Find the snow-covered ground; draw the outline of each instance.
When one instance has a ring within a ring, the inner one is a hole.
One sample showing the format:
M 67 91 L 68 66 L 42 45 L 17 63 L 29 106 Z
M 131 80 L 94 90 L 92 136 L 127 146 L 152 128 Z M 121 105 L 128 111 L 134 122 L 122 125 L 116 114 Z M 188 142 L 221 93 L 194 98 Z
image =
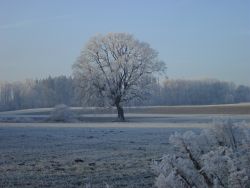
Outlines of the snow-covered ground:
M 0 123 L 0 187 L 83 187 L 86 183 L 91 182 L 95 188 L 99 188 L 103 186 L 105 182 L 112 185 L 114 188 L 127 187 L 153 187 L 155 177 L 150 166 L 153 160 L 158 160 L 164 154 L 171 150 L 171 146 L 168 142 L 169 136 L 176 131 L 183 132 L 188 129 L 199 132 L 203 128 L 207 128 L 214 119 L 225 118 L 230 118 L 234 121 L 245 121 L 250 125 L 250 116 L 244 115 L 228 115 L 224 116 L 218 115 L 187 115 L 127 114 L 127 122 L 121 123 L 112 121 L 116 115 L 94 114 L 96 115 L 83 115 L 86 121 L 74 123 Z
M 219 114 L 221 115 L 213 114 L 150 114 L 126 113 L 125 116 L 126 120 L 125 125 L 133 123 L 172 123 L 210 123 L 217 119 L 232 119 L 238 121 L 244 120 L 250 123 L 250 115 L 245 114 L 241 115 L 237 114 L 235 115 Z M 12 112 L 0 113 L 0 122 L 9 123 L 44 123 L 48 122 L 49 116 L 48 114 L 39 114 L 36 112 L 25 114 L 19 113 L 21 112 L 16 113 L 13 110 Z M 86 123 L 81 125 L 84 126 L 88 123 L 108 123 L 112 122 L 112 126 L 113 125 L 117 115 L 115 114 L 104 114 L 95 113 L 91 114 L 77 114 L 75 123 Z

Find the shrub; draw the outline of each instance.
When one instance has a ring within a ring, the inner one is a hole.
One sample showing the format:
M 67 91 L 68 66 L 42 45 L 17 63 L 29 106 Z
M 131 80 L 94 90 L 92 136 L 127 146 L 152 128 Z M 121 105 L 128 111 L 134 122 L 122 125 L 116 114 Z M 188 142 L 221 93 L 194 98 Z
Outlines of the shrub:
M 105 183 L 104 183 L 102 187 L 105 188 L 111 188 L 111 186 L 109 184 Z M 87 183 L 86 185 L 85 183 L 85 188 L 92 188 L 92 184 L 91 183 Z
M 55 106 L 53 110 L 50 115 L 49 119 L 50 121 L 59 122 L 71 122 L 75 120 L 74 114 L 73 113 L 71 109 L 67 106 L 63 104 L 62 104 Z
M 216 122 L 214 126 L 209 129 L 202 130 L 199 134 L 189 131 L 183 134 L 176 133 L 169 138 L 169 142 L 174 146 L 173 152 L 163 156 L 160 162 L 154 162 L 153 167 L 157 174 L 156 185 L 159 188 L 164 188 L 168 187 L 175 188 L 183 188 L 204 187 L 219 188 L 230 187 L 239 188 L 250 187 L 250 181 L 249 177 L 250 171 L 250 140 L 249 129 L 245 125 L 239 124 L 238 125 L 229 121 L 222 122 Z

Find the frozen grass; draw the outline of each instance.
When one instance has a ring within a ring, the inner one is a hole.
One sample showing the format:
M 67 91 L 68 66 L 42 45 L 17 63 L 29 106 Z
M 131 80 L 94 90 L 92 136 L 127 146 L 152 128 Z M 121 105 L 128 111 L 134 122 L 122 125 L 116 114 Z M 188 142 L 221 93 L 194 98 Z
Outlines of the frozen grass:
M 163 128 L 154 129 L 150 128 L 86 128 L 76 127 L 72 128 L 54 127 L 19 127 L 19 123 L 16 127 L 12 126 L 1 126 L 0 131 L 0 149 L 1 153 L 0 158 L 0 187 L 84 187 L 85 184 L 90 182 L 92 186 L 97 188 L 102 187 L 105 182 L 115 187 L 152 187 L 154 182 L 155 177 L 150 168 L 152 160 L 159 158 L 168 150 L 168 136 L 178 129 L 171 128 L 167 129 Z
M 95 188 L 103 187 L 106 183 L 115 188 L 128 187 L 136 187 L 141 188 L 154 186 L 155 177 L 150 166 L 153 160 L 160 159 L 162 155 L 171 151 L 171 146 L 168 141 L 169 136 L 176 131 L 182 133 L 188 130 L 192 130 L 195 132 L 200 132 L 201 128 L 206 128 L 211 123 L 204 121 L 205 116 L 183 116 L 177 115 L 156 121 L 156 117 L 161 118 L 162 116 L 151 117 L 151 122 L 145 122 L 150 120 L 150 118 L 143 120 L 143 115 L 140 121 L 136 122 L 127 122 L 123 123 L 113 122 L 100 123 L 96 122 L 80 123 L 0 123 L 0 187 L 68 187 L 83 187 L 89 183 Z M 232 116 L 233 121 L 239 121 L 244 120 L 247 116 Z M 163 122 L 167 120 L 171 122 Z
M 23 123 L 0 123 L 0 187 L 63 187 L 83 187 L 89 183 L 95 188 L 103 187 L 106 183 L 115 188 L 128 187 L 136 187 L 141 188 L 154 186 L 155 177 L 150 166 L 153 160 L 159 159 L 163 154 L 168 153 L 171 149 L 167 138 L 176 131 L 182 133 L 188 129 L 197 132 L 202 128 L 206 128 L 217 117 L 231 118 L 235 122 L 245 120 L 250 127 L 250 115 L 227 115 L 223 116 L 213 115 L 176 115 L 154 114 L 132 114 L 127 114 L 127 123 L 112 122 L 116 114 L 86 114 L 81 116 L 83 123 L 27 123 L 20 121 L 23 118 L 48 118 L 45 114 L 41 115 L 37 114 L 23 115 L 10 114 L 5 117 L 17 118 L 18 121 Z M 29 113 L 35 112 L 31 110 Z
M 146 114 L 126 113 L 126 119 L 125 125 L 128 123 L 142 123 L 147 125 L 150 123 L 157 126 L 160 123 L 172 123 L 176 124 L 181 123 L 195 123 L 193 124 L 199 123 L 203 124 L 204 123 L 211 123 L 214 119 L 223 118 L 223 119 L 228 118 L 226 119 L 233 117 L 235 121 L 239 121 L 243 119 L 248 122 L 250 122 L 250 115 L 245 114 L 241 115 L 240 114 L 234 115 L 229 115 L 223 114 L 225 115 L 207 114 L 184 114 L 186 115 L 178 114 Z M 38 125 L 42 123 L 57 122 L 52 120 L 50 115 L 27 115 L 17 114 L 19 115 L 13 114 L 6 114 L 4 115 L 0 115 L 0 123 L 38 123 Z M 116 114 L 84 114 L 82 115 L 75 115 L 74 118 L 69 121 L 78 124 L 84 123 L 84 125 L 90 123 L 101 123 L 105 126 L 111 122 L 113 126 L 116 118 Z M 67 121 L 57 121 L 59 122 L 63 122 L 67 123 Z

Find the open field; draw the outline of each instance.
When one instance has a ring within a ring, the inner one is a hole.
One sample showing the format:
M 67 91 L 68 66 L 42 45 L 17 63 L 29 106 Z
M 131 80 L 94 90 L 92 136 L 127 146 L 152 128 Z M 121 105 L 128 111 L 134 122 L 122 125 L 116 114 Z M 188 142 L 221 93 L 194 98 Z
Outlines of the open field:
M 135 109 L 131 108 L 132 109 L 128 112 L 142 113 L 146 113 L 163 114 L 250 114 L 250 103 L 244 103 L 240 104 L 234 104 L 214 105 L 207 105 L 187 106 L 166 106 L 148 107 L 144 107 L 140 108 L 136 107 Z
M 191 130 L 199 132 L 203 128 L 208 128 L 215 119 L 230 119 L 235 122 L 245 121 L 250 128 L 250 115 L 244 114 L 228 115 L 204 114 L 164 114 L 146 113 L 142 114 L 130 113 L 126 114 L 127 122 L 112 122 L 116 115 L 112 114 L 99 113 L 94 113 L 79 114 L 82 121 L 74 123 L 8 123 L 4 122 L 0 123 L 0 187 L 61 187 L 85 187 L 86 183 L 91 182 L 94 188 L 102 188 L 106 182 L 116 188 L 126 187 L 141 188 L 154 187 L 155 176 L 150 166 L 153 160 L 159 160 L 161 156 L 172 149 L 168 142 L 168 137 L 176 131 L 181 132 Z M 39 109 L 5 113 L 1 113 L 0 117 L 17 118 L 47 118 L 51 109 Z
M 207 116 L 176 116 L 164 117 L 159 116 L 146 119 L 150 122 L 141 121 L 120 123 L 116 122 L 104 123 L 93 122 L 85 123 L 0 123 L 0 187 L 83 187 L 86 183 L 91 182 L 94 187 L 98 188 L 103 186 L 105 182 L 118 188 L 123 187 L 153 187 L 155 176 L 150 167 L 152 160 L 158 160 L 163 154 L 168 152 L 172 148 L 168 143 L 168 137 L 176 131 L 183 132 L 187 130 L 191 130 L 198 131 L 202 128 L 207 128 L 211 124 L 212 118 L 204 118 Z M 245 120 L 249 123 L 250 116 L 231 116 L 232 121 L 240 121 Z
M 190 106 L 156 106 L 136 107 L 124 107 L 125 113 L 149 114 L 250 114 L 250 103 L 240 103 L 238 104 L 234 104 L 212 105 L 200 105 L 194 106 L 196 105 Z M 114 108 L 91 107 L 83 107 L 85 108 L 77 107 L 72 107 L 71 109 L 77 114 L 105 114 L 116 113 L 116 109 Z M 29 109 L 13 111 L 0 112 L 0 115 L 16 114 L 17 115 L 46 115 L 50 114 L 53 109 L 54 108 L 41 108 L 39 109 Z
M 221 115 L 229 117 L 232 115 L 240 115 L 238 116 L 250 115 L 250 103 L 242 103 L 238 104 L 214 105 L 192 106 L 159 106 L 137 107 L 124 107 L 125 116 L 129 116 L 129 121 L 136 122 L 140 121 L 149 122 L 161 121 L 166 122 L 166 118 L 163 117 L 170 114 L 173 121 L 178 121 L 183 120 L 183 117 L 187 117 L 188 122 L 190 118 L 194 113 L 198 117 L 202 117 L 210 120 Z M 12 111 L 0 112 L 0 122 L 30 122 L 28 123 L 37 122 L 48 122 L 50 115 L 54 108 L 41 108 L 39 109 L 29 109 Z M 113 121 L 117 113 L 115 108 L 91 107 L 71 107 L 72 112 L 75 114 L 77 122 L 109 122 Z M 147 118 L 150 117 L 150 120 Z
M 17 125 L 9 127 L 2 125 L 0 129 L 0 136 L 1 140 L 0 145 L 0 166 L 1 170 L 0 181 L 0 187 L 83 187 L 86 183 L 91 182 L 96 188 L 101 187 L 106 182 L 116 187 L 152 187 L 154 180 L 154 175 L 150 169 L 150 165 L 153 159 L 158 159 L 169 150 L 167 139 L 170 134 L 179 129 L 173 128 L 111 128 L 89 128 L 75 127 L 71 128 L 69 124 L 61 128 L 59 124 L 55 125 L 49 125 L 34 126 L 30 125 L 27 127 Z

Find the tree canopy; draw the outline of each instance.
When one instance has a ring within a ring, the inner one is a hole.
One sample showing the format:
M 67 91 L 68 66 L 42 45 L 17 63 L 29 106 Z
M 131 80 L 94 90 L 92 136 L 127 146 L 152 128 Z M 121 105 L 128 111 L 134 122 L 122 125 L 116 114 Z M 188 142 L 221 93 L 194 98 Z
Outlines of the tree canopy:
M 125 33 L 110 33 L 106 35 L 98 35 L 91 38 L 86 45 L 77 61 L 74 65 L 74 76 L 78 79 L 84 95 L 87 100 L 102 103 L 106 105 L 116 106 L 118 113 L 118 120 L 124 120 L 124 115 L 122 105 L 123 103 L 135 98 L 142 98 L 152 82 L 152 78 L 154 77 L 154 73 L 165 71 L 165 64 L 161 61 L 158 60 L 158 53 L 153 49 L 152 49 L 148 43 L 142 42 L 134 38 L 133 35 Z

